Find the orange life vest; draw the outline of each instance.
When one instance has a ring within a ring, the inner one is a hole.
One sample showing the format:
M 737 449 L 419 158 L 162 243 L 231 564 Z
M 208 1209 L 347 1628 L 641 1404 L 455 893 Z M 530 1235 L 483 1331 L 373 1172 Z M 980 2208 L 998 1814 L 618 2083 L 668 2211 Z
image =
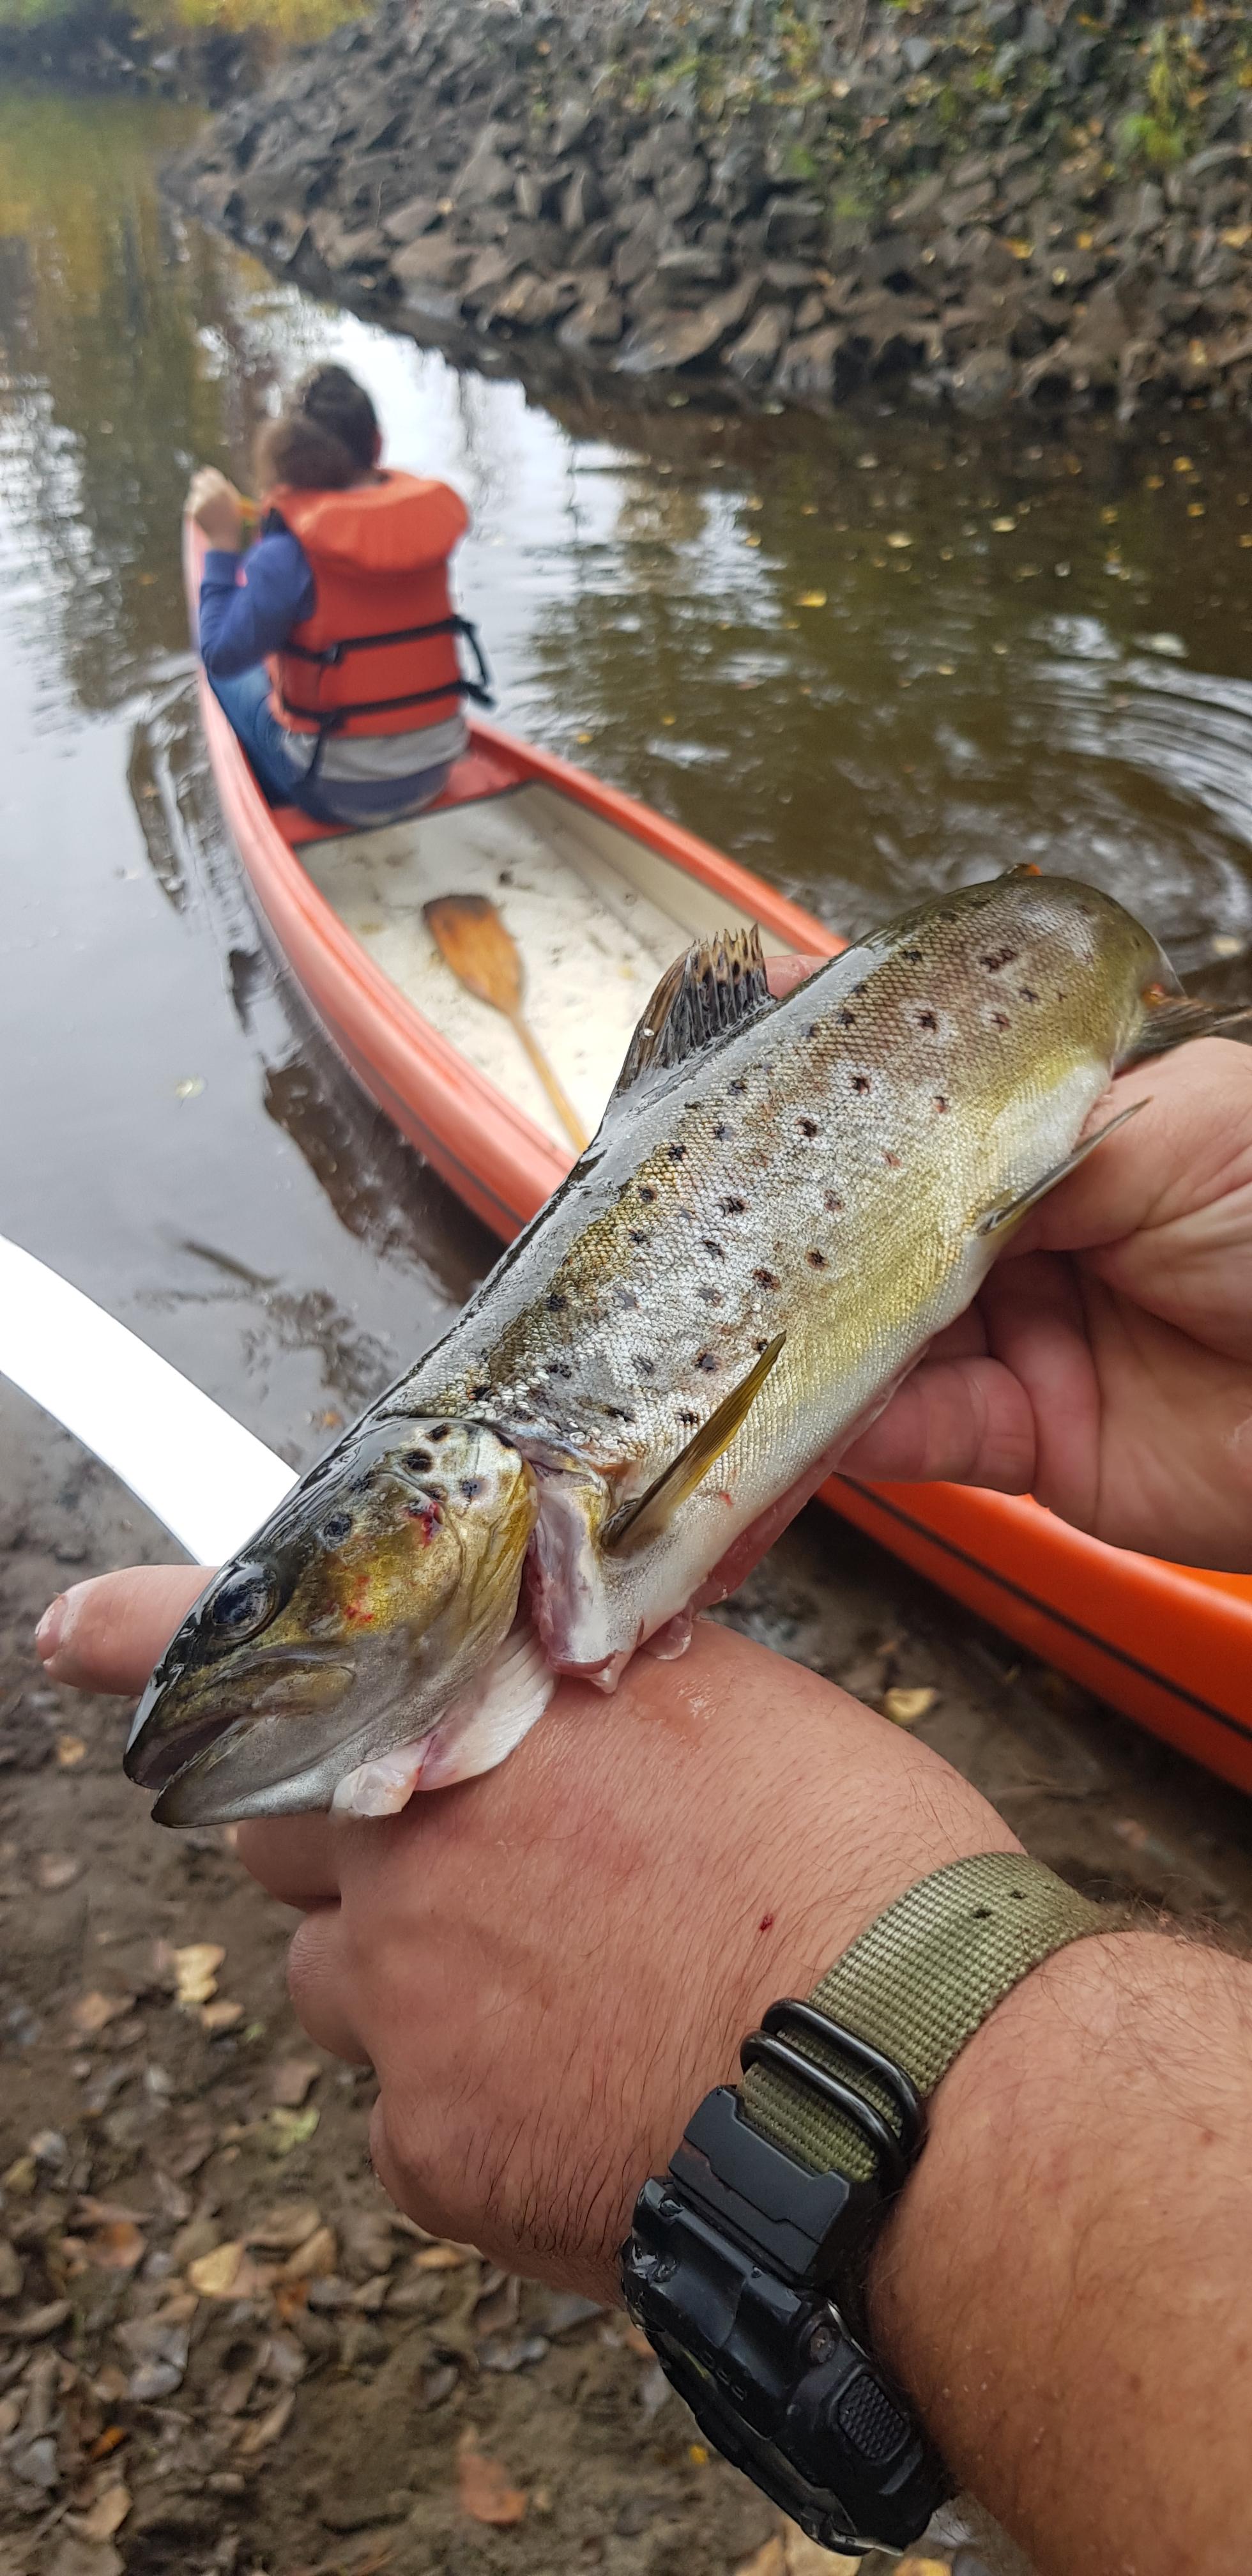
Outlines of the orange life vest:
M 261 534 L 285 528 L 299 539 L 316 582 L 312 616 L 298 623 L 269 663 L 274 713 L 287 728 L 303 734 L 360 736 L 410 732 L 448 719 L 466 694 L 490 704 L 486 668 L 474 629 L 451 606 L 448 559 L 468 526 L 468 512 L 458 495 L 444 483 L 389 471 L 380 481 L 343 490 L 273 489 L 265 498 Z M 456 643 L 466 635 L 477 657 L 479 679 L 471 682 L 461 674 Z

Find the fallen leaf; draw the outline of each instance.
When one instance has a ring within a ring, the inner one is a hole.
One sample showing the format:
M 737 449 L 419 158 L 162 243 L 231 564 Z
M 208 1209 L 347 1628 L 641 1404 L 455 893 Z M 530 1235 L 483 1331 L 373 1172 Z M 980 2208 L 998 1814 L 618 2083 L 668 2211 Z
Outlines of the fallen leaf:
M 313 2136 L 319 2124 L 319 2113 L 315 2106 L 296 2111 L 278 2106 L 269 2112 L 267 2144 L 274 2155 L 284 2157 Z
M 128 2439 L 127 2429 L 120 2425 L 113 2424 L 106 2427 L 90 2447 L 87 2454 L 88 2460 L 93 2463 L 104 2459 L 109 2456 Z
M 126 2486 L 120 2483 L 102 2492 L 87 2512 L 71 2517 L 71 2527 L 83 2539 L 100 2542 L 110 2540 L 125 2520 L 131 2509 L 132 2497 Z
M 334 2231 L 326 2226 L 321 2226 L 302 2243 L 281 2268 L 281 2278 L 285 2281 L 330 2277 L 336 2272 L 338 2252 Z
M 521 2523 L 527 2511 L 527 2497 L 524 2491 L 511 2486 L 507 2471 L 501 2463 L 478 2449 L 476 2434 L 467 2430 L 458 2447 L 457 2469 L 459 2505 L 462 2511 L 480 2523 L 504 2527 Z
M 135 1998 L 130 1995 L 109 1995 L 93 1989 L 79 1998 L 72 2008 L 71 2017 L 75 2030 L 81 2036 L 88 2037 L 95 2036 L 112 2022 L 131 2011 Z
M 233 2240 L 222 2244 L 189 2265 L 187 2271 L 188 2284 L 200 2296 L 213 2299 L 231 2297 L 243 2258 L 244 2250 L 243 2240 Z
M 73 1855 L 50 1852 L 37 1855 L 33 1873 L 36 1885 L 45 1892 L 56 1892 L 71 1884 L 80 1873 L 81 1863 Z
M 450 2244 L 433 2244 L 420 2250 L 413 2258 L 413 2268 L 419 2271 L 428 2272 L 459 2269 L 467 2258 L 458 2248 Z
M 174 1949 L 173 1958 L 176 1980 L 176 1998 L 181 2007 L 198 2006 L 207 2003 L 216 1992 L 216 1972 L 227 1956 L 221 1944 L 203 1942 Z
M 827 594 L 821 590 L 813 590 L 797 595 L 795 602 L 796 606 L 816 608 L 824 607 L 827 603 Z
M 244 2019 L 245 2007 L 239 2003 L 221 1998 L 200 2007 L 199 2017 L 202 2028 L 211 2036 L 220 2036 L 236 2028 Z
M 272 2100 L 280 2107 L 298 2109 L 303 2105 L 312 2086 L 322 2070 L 319 2061 L 304 2057 L 281 2060 L 273 2071 L 271 2081 Z
M 132 2221 L 123 2218 L 111 2221 L 99 2228 L 86 2242 L 85 2250 L 90 2262 L 98 2268 L 114 2271 L 131 2271 L 142 2258 L 146 2250 L 146 2238 Z
M 775 2533 L 748 2559 L 740 2563 L 734 2572 L 734 2576 L 787 2576 L 782 2537 Z
M 247 2459 L 254 2458 L 277 2441 L 285 2430 L 295 2404 L 294 2390 L 287 2390 L 278 2398 L 265 2415 L 246 2425 L 237 2446 L 237 2456 Z
M 86 1742 L 80 1737 L 66 1732 L 55 1737 L 55 1757 L 59 1768 L 68 1769 L 76 1767 L 84 1760 L 87 1750 Z
M 939 2560 L 931 2556 L 916 2556 L 910 2555 L 897 2562 L 893 2576 L 950 2576 L 949 2562 Z
M 934 1707 L 940 1694 L 934 1687 L 914 1688 L 892 1687 L 885 1692 L 882 1704 L 883 1712 L 892 1722 L 905 1727 L 913 1726 Z
M 245 2243 L 269 2251 L 288 2253 L 301 2245 L 322 2226 L 322 2214 L 317 2204 L 306 2201 L 299 2203 L 283 2203 L 272 2208 L 246 2230 Z
M 622 2330 L 621 2340 L 625 2347 L 638 2357 L 650 2363 L 655 2359 L 654 2350 L 647 2337 L 640 2328 L 629 2322 Z
M 706 2446 L 700 2443 L 690 2443 L 688 2447 L 688 2458 L 692 2465 L 699 2467 L 708 2466 L 710 2455 Z
M 37 2169 L 34 2157 L 28 2154 L 16 2159 L 0 2178 L 6 2190 L 18 2197 L 29 2197 L 34 2191 L 37 2178 Z

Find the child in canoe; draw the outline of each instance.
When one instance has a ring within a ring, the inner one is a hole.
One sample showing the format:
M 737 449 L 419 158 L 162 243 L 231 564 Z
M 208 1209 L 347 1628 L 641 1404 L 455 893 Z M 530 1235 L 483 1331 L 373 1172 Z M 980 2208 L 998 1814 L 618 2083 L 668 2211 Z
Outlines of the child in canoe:
M 192 480 L 186 509 L 208 539 L 199 602 L 199 644 L 207 677 L 272 802 L 294 804 L 319 821 L 357 827 L 413 814 L 438 796 L 467 740 L 463 698 L 486 699 L 486 672 L 473 630 L 454 610 L 449 585 L 449 559 L 469 524 L 465 504 L 447 484 L 383 468 L 378 418 L 368 394 L 344 368 L 327 364 L 309 373 L 256 441 L 261 520 L 255 543 L 240 556 L 244 506 L 232 483 L 214 468 L 200 469 Z M 457 640 L 464 634 L 474 647 L 480 677 L 472 682 L 461 673 Z

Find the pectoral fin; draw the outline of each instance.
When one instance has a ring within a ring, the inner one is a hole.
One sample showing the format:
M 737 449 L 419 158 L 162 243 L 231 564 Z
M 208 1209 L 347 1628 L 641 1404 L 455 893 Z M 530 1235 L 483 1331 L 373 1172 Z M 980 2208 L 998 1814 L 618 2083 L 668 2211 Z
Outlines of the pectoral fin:
M 1177 1046 L 1200 1037 L 1230 1034 L 1237 1028 L 1245 1029 L 1252 1016 L 1252 1004 L 1237 1005 L 1211 1002 L 1162 990 L 1149 1004 L 1149 1014 L 1125 1055 L 1119 1059 L 1118 1070 L 1172 1050 Z
M 619 1548 L 628 1537 L 635 1542 L 655 1536 L 698 1485 L 739 1429 L 782 1351 L 787 1336 L 781 1332 L 768 1343 L 746 1375 L 641 1498 L 628 1504 L 607 1523 L 600 1543 L 608 1549 Z
M 980 1237 L 997 1233 L 1016 1223 L 1032 1207 L 1081 1164 L 1094 1149 L 1148 1104 L 1141 1100 L 1130 1105 L 1093 1135 L 1080 1141 L 1071 1154 L 1050 1169 L 1035 1183 L 1023 1192 L 994 1204 L 977 1219 L 974 1230 Z

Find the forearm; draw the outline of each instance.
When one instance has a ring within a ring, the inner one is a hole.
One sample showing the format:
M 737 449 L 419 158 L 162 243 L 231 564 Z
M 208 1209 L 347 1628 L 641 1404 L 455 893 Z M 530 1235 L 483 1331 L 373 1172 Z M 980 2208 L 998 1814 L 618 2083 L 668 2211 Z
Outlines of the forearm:
M 1245 2575 L 1250 2474 L 1248 2411 L 1252 2367 L 1252 2232 L 1247 2215 L 1252 2133 L 1252 1970 L 1193 1945 L 1137 1933 L 1075 1944 L 1022 1983 L 962 2054 L 934 2099 L 929 2142 L 877 2256 L 870 2292 L 875 2342 L 916 2399 L 955 2473 L 1033 2554 L 1042 2576 Z

